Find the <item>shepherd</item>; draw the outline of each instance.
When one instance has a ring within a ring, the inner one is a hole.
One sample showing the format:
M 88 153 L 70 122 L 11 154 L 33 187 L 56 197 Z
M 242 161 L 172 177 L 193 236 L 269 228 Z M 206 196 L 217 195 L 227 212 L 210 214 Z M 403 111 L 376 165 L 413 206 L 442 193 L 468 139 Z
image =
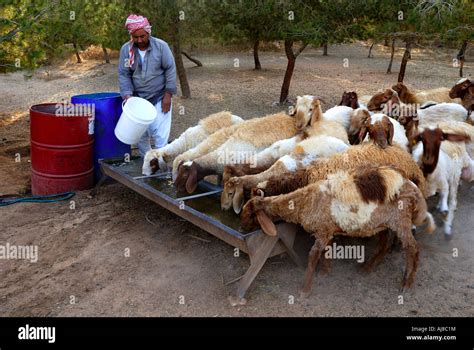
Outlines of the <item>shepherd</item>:
M 118 76 L 121 96 L 125 101 L 132 96 L 136 96 L 146 99 L 154 105 L 157 111 L 157 116 L 140 139 L 138 144 L 139 152 L 142 157 L 151 149 L 150 138 L 154 140 L 155 148 L 161 148 L 167 144 L 170 132 L 172 116 L 172 96 L 177 92 L 176 81 L 176 68 L 174 58 L 169 46 L 166 42 L 151 35 L 151 26 L 147 18 L 140 15 L 131 14 L 126 20 L 125 27 L 132 38 L 121 47 L 118 68 Z

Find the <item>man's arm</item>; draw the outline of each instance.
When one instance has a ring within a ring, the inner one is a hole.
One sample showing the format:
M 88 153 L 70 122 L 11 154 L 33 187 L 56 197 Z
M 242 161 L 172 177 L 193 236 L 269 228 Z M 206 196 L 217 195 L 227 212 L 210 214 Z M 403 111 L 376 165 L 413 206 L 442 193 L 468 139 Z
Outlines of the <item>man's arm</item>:
M 163 97 L 162 104 L 162 112 L 166 113 L 170 110 L 171 106 L 171 98 L 174 93 L 175 95 L 177 91 L 176 82 L 176 68 L 174 58 L 168 44 L 163 45 L 162 62 L 162 67 L 164 71 L 165 75 L 165 93 Z
M 167 43 L 163 47 L 162 60 L 161 64 L 164 71 L 166 80 L 165 85 L 165 91 L 173 95 L 177 93 L 176 76 L 176 67 L 174 58 L 172 53 Z
M 128 50 L 128 46 L 124 45 L 121 49 L 120 54 L 118 65 L 118 75 L 120 91 L 122 98 L 126 99 L 133 95 L 133 89 L 132 72 L 129 67 L 128 61 L 129 59 Z

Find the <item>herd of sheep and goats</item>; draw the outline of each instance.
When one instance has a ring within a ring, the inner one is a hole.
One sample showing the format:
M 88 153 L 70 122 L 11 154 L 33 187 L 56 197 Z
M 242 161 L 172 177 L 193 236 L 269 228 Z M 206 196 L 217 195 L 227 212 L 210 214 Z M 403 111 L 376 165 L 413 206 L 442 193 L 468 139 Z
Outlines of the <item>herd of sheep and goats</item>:
M 437 209 L 441 215 L 446 239 L 450 239 L 457 202 L 457 192 L 461 181 L 470 182 L 474 180 L 474 127 L 470 115 L 474 105 L 474 82 L 464 77 L 451 88 L 440 88 L 416 92 L 399 83 L 371 96 L 357 96 L 357 92 L 344 92 L 340 104 L 322 112 L 320 97 L 306 95 L 297 97 L 296 104 L 288 111 L 246 120 L 225 111 L 213 114 L 201 120 L 163 148 L 150 150 L 144 157 L 143 175 L 171 171 L 173 182 L 178 191 L 193 193 L 202 178 L 215 174 L 222 183 L 221 208 L 240 215 L 241 226 L 247 230 L 261 228 L 264 233 L 273 236 L 278 234 L 274 222 L 281 221 L 298 224 L 316 239 L 310 251 L 302 292 L 306 294 L 310 293 L 315 269 L 320 258 L 324 259 L 324 250 L 337 235 L 356 237 L 380 236 L 374 255 L 366 262 L 364 268 L 369 271 L 379 262 L 397 237 L 406 253 L 406 263 L 401 290 L 413 285 L 419 258 L 419 250 L 414 235 L 416 225 L 431 233 L 436 229 L 435 221 L 428 210 L 426 199 L 436 194 L 439 198 Z

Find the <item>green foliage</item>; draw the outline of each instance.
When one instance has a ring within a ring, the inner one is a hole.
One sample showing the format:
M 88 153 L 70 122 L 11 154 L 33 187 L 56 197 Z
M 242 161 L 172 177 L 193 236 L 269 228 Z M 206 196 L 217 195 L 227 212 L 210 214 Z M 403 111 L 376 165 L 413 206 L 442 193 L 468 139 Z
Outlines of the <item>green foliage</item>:
M 152 25 L 152 35 L 162 38 L 170 43 L 179 39 L 182 45 L 192 45 L 212 38 L 224 44 L 239 42 L 251 44 L 256 41 L 291 40 L 320 45 L 324 43 L 341 43 L 359 39 L 369 39 L 380 40 L 394 36 L 402 40 L 407 36 L 416 33 L 417 40 L 429 41 L 434 40 L 456 47 L 463 41 L 473 39 L 474 5 L 473 0 L 364 0 L 187 0 L 2 0 L 0 11 L 0 70 L 16 69 L 15 62 L 20 62 L 21 68 L 34 68 L 71 49 L 69 44 L 76 43 L 84 48 L 90 44 L 102 45 L 107 48 L 118 49 L 130 38 L 124 27 L 125 19 L 131 13 L 141 14 L 149 18 Z

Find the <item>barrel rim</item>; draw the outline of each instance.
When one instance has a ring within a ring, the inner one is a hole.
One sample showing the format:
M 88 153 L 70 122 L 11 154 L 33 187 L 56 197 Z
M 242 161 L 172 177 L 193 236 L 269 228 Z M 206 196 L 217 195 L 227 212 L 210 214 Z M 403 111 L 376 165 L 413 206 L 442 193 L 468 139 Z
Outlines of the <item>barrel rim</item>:
M 45 106 L 49 106 L 53 105 L 55 106 L 59 104 L 63 104 L 65 103 L 61 103 L 55 102 L 57 103 L 44 103 L 32 105 L 29 110 L 31 117 L 32 111 L 35 115 L 39 116 L 52 117 L 60 117 L 54 114 L 41 111 L 36 109 L 36 107 Z M 65 118 L 92 118 L 93 114 L 91 112 L 90 114 L 73 116 L 68 116 Z M 76 103 L 72 103 L 73 105 Z
M 75 95 L 71 97 L 71 102 L 72 100 L 73 99 L 81 99 L 98 100 L 102 100 L 120 97 L 121 99 L 121 94 L 118 92 L 100 92 L 98 93 L 93 93 L 85 94 Z M 90 97 L 94 95 L 110 95 L 108 96 L 100 97 L 96 98 Z

